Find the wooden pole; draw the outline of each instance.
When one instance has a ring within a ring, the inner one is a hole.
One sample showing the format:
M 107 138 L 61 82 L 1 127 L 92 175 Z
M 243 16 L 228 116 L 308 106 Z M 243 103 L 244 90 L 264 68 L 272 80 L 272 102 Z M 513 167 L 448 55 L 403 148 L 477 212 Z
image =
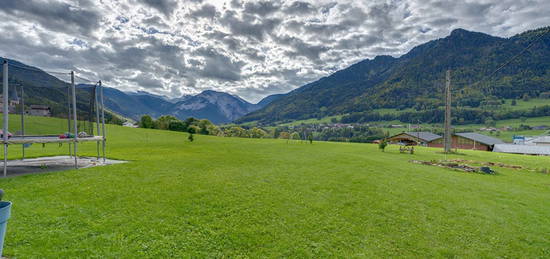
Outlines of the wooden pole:
M 451 90 L 450 92 L 451 85 L 450 70 L 446 70 L 446 77 L 445 100 L 445 111 L 444 134 L 444 152 L 446 153 L 450 153 L 452 148 L 451 127 Z

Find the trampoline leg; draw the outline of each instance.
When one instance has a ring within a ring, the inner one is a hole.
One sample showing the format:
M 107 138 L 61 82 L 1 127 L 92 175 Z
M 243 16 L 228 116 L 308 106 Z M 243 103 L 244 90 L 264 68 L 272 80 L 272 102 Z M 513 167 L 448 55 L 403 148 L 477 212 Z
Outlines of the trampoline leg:
M 77 152 L 77 145 L 75 141 L 74 146 L 74 155 L 75 165 L 75 169 L 78 169 L 78 160 L 76 152 Z
M 7 159 L 8 149 L 8 145 L 6 144 L 4 144 L 4 163 L 3 174 L 5 178 L 7 175 Z

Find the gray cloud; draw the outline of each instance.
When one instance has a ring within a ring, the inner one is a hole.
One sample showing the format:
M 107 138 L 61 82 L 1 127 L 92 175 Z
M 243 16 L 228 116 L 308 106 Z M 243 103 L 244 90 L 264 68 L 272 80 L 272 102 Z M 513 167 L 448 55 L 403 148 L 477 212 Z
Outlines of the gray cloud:
M 142 3 L 157 10 L 167 16 L 170 16 L 177 7 L 177 1 L 173 0 L 138 0 Z
M 7 14 L 22 20 L 36 22 L 48 29 L 58 32 L 65 32 L 74 33 L 79 32 L 84 34 L 88 34 L 99 26 L 100 14 L 91 8 L 83 9 L 78 6 L 56 1 L 44 2 L 42 1 L 31 0 L 27 1 L 3 1 L 0 7 L 0 12 Z
M 198 18 L 202 17 L 203 18 L 207 18 L 211 19 L 218 15 L 218 13 L 215 6 L 209 4 L 205 4 L 200 7 L 200 8 L 195 10 L 190 13 L 190 16 L 194 18 Z
M 244 12 L 250 14 L 256 14 L 260 16 L 265 16 L 273 13 L 281 8 L 281 5 L 276 1 L 262 1 L 258 2 L 246 2 L 244 6 Z

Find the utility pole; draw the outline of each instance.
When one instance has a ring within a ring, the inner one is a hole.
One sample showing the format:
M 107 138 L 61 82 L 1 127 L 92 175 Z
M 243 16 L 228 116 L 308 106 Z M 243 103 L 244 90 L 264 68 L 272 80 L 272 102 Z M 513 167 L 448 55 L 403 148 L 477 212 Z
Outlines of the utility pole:
M 446 77 L 445 100 L 445 110 L 444 133 L 444 152 L 446 153 L 450 153 L 452 148 L 451 127 L 451 90 L 450 92 L 451 85 L 450 70 L 446 70 Z

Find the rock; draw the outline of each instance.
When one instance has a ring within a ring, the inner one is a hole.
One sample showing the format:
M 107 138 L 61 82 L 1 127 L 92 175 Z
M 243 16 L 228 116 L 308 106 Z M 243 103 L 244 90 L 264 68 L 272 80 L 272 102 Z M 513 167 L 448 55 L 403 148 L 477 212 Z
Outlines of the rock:
M 494 171 L 489 167 L 480 167 L 480 172 L 487 174 L 493 174 L 496 172 Z

